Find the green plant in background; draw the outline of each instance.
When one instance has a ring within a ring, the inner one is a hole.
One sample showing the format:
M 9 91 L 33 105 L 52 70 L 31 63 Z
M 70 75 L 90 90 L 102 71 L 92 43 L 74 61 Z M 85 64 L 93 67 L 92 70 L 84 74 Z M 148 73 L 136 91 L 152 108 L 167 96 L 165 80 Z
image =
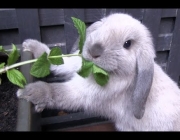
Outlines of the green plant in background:
M 82 65 L 81 69 L 78 74 L 85 78 L 86 77 L 87 77 L 92 73 L 94 77 L 96 82 L 100 85 L 103 86 L 108 82 L 109 78 L 109 76 L 107 72 L 93 63 L 93 62 L 85 60 L 82 56 L 82 51 L 85 40 L 86 34 L 86 26 L 84 22 L 79 19 L 72 17 L 73 23 L 77 30 L 80 37 L 79 44 L 79 54 L 72 54 L 62 55 L 62 52 L 60 48 L 56 47 L 51 49 L 50 53 L 48 55 L 45 51 L 39 58 L 16 63 L 19 57 L 20 56 L 16 46 L 12 43 L 12 50 L 11 52 L 7 52 L 1 45 L 0 47 L 0 51 L 8 56 L 7 63 L 8 64 L 2 63 L 0 65 L 0 76 L 2 73 L 6 73 L 9 80 L 9 81 L 23 89 L 26 84 L 26 80 L 22 73 L 17 69 L 16 68 L 23 65 L 31 63 L 33 63 L 33 64 L 30 70 L 30 74 L 35 77 L 40 78 L 44 77 L 50 74 L 50 66 L 51 64 L 55 65 L 59 65 L 64 64 L 62 57 L 66 57 L 81 56 L 82 58 Z M 0 84 L 1 82 L 1 77 L 0 79 Z

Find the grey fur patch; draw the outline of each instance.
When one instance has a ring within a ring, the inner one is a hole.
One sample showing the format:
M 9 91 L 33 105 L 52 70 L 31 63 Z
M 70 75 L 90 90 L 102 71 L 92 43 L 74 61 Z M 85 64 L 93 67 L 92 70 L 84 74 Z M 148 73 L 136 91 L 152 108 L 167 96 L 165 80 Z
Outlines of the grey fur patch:
M 49 74 L 49 75 L 44 78 L 38 79 L 49 83 L 61 82 L 65 82 L 71 80 L 72 76 L 73 78 L 73 73 L 67 74 L 63 74 L 55 75 L 52 73 Z
M 135 80 L 136 81 L 134 93 L 133 92 L 132 98 L 133 112 L 134 116 L 138 119 L 141 119 L 143 117 L 145 110 L 145 105 L 152 85 L 153 76 L 154 72 L 154 65 L 153 60 L 149 60 L 148 63 L 144 63 L 146 62 L 141 59 L 143 58 L 139 58 L 138 60 L 137 58 L 137 72 Z

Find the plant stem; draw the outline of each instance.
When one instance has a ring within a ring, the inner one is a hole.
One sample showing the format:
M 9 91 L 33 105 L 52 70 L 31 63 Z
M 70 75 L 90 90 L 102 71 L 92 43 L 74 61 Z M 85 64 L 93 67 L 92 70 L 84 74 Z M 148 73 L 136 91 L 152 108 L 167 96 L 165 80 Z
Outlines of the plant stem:
M 66 57 L 77 56 L 81 56 L 81 54 L 68 54 L 66 55 L 54 56 L 50 56 L 47 58 L 55 58 Z
M 31 59 L 33 60 L 29 60 L 17 63 L 13 64 L 9 66 L 5 66 L 4 68 L 0 69 L 0 74 L 5 72 L 10 69 L 23 65 L 35 62 L 39 59 Z M 66 55 L 52 56 L 48 56 L 48 58 L 55 58 L 66 57 L 77 56 L 81 56 L 81 54 L 68 54 Z

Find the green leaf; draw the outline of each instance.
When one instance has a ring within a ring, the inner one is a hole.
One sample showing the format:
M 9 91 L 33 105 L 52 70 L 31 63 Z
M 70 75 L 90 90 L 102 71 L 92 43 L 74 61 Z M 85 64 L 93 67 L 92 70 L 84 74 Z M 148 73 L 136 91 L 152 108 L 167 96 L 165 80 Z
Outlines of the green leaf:
M 82 65 L 81 70 L 77 73 L 83 77 L 88 77 L 91 72 L 92 72 L 92 68 L 93 64 L 91 61 L 88 61 L 83 58 L 82 59 Z
M 93 65 L 93 75 L 96 81 L 99 85 L 103 86 L 108 82 L 109 78 L 109 76 L 107 72 L 99 67 L 95 65 Z
M 83 53 L 82 52 L 82 49 L 84 44 L 86 33 L 86 26 L 84 22 L 79 19 L 75 18 L 76 17 L 71 17 L 73 21 L 74 25 L 78 31 L 80 37 L 79 44 L 79 50 L 80 50 L 79 54 Z
M 3 68 L 4 68 L 5 63 L 1 63 L 0 65 L 0 69 Z
M 22 73 L 19 71 L 15 69 L 11 69 L 7 71 L 7 76 L 9 80 L 10 81 L 14 84 L 22 88 L 24 88 L 25 83 L 26 85 L 26 80 Z
M 0 52 L 4 52 L 5 51 L 1 45 L 0 48 Z
M 2 52 L 6 54 L 7 56 L 8 54 L 9 53 L 5 50 L 4 49 L 1 45 L 0 47 L 0 52 Z
M 9 65 L 13 64 L 18 60 L 19 56 L 20 56 L 16 46 L 13 44 L 12 45 L 12 51 L 10 53 L 7 61 L 7 65 Z
M 0 46 L 0 52 L 6 52 L 2 46 Z
M 48 56 L 48 60 L 49 60 L 51 64 L 57 65 L 64 64 L 63 58 L 61 57 L 53 58 L 49 58 Z M 57 56 L 62 55 L 62 52 L 60 48 L 56 47 L 54 48 L 52 48 L 49 54 L 49 56 Z
M 50 63 L 47 58 L 47 53 L 43 53 L 38 59 L 32 66 L 30 72 L 30 74 L 34 76 L 34 77 L 41 78 L 46 76 L 50 74 Z

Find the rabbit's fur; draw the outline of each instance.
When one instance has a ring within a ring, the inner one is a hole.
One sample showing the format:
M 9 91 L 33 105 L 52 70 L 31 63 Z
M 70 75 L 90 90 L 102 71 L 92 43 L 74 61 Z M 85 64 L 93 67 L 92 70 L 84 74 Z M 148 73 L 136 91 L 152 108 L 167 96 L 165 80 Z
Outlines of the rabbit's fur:
M 46 108 L 56 108 L 70 110 L 76 110 L 83 109 L 85 112 L 92 113 L 108 118 L 114 122 L 117 130 L 120 131 L 175 131 L 180 130 L 180 91 L 177 85 L 162 69 L 154 60 L 156 56 L 152 39 L 151 34 L 147 28 L 139 21 L 129 15 L 121 13 L 114 13 L 94 23 L 89 27 L 87 29 L 85 41 L 82 54 L 85 59 L 92 61 L 97 65 L 105 70 L 109 73 L 109 81 L 105 86 L 101 86 L 96 83 L 92 75 L 86 78 L 84 78 L 77 74 L 81 67 L 82 60 L 79 56 L 73 57 L 64 57 L 64 65 L 52 65 L 51 70 L 53 74 L 64 76 L 69 79 L 66 82 L 48 83 L 40 81 L 28 84 L 24 89 L 19 89 L 16 95 L 20 98 L 23 98 L 35 104 L 35 109 L 39 112 Z M 49 48 L 44 44 L 32 39 L 28 39 L 23 42 L 24 50 L 31 51 L 36 58 L 41 55 L 45 50 L 49 54 Z M 77 40 L 74 47 L 77 47 L 78 42 Z M 131 41 L 129 46 L 127 40 Z

